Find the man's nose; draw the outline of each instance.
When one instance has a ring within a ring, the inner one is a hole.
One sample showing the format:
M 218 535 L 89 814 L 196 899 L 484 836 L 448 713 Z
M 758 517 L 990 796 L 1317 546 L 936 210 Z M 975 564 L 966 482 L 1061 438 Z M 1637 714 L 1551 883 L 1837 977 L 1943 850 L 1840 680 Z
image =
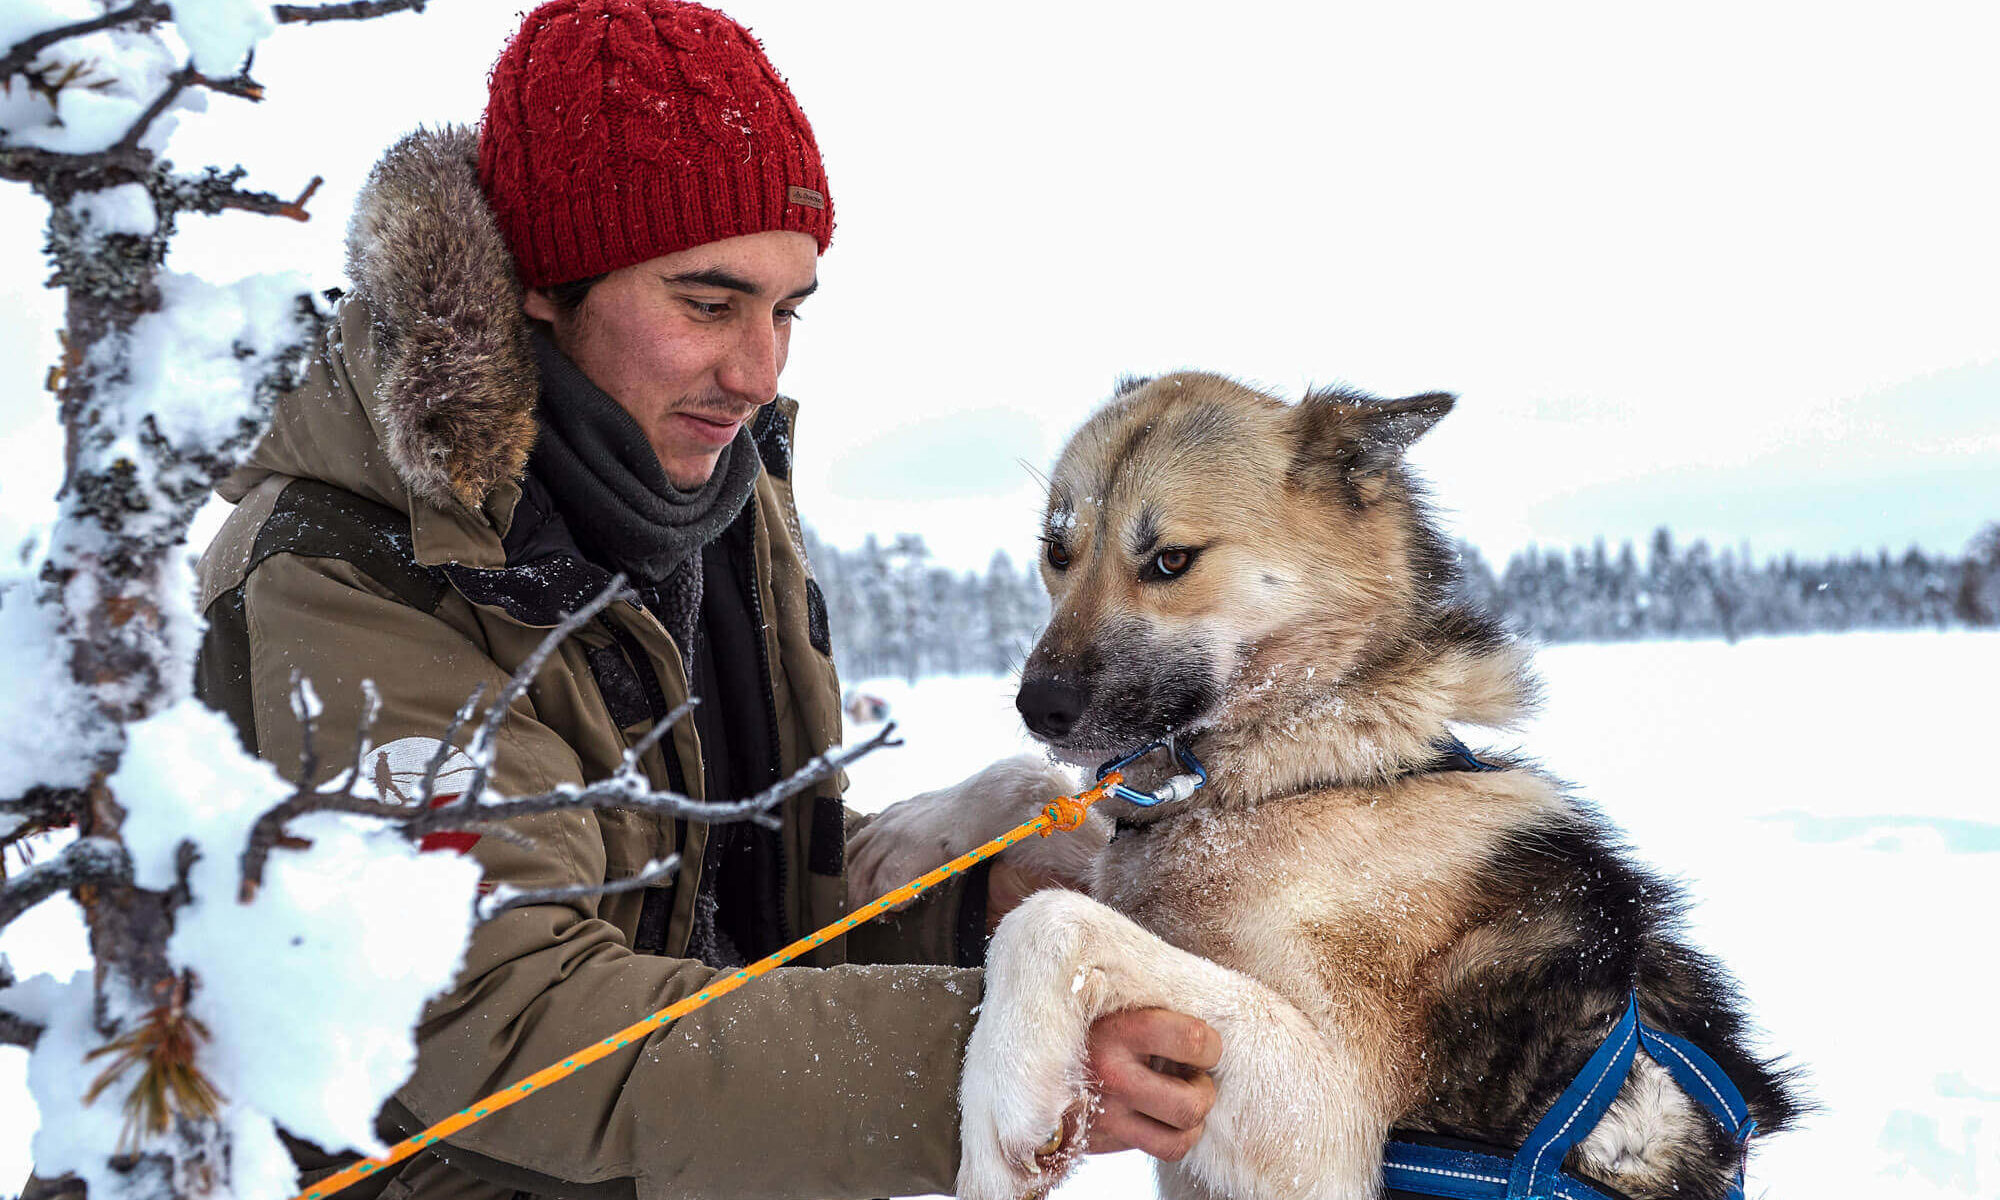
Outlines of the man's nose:
M 747 320 L 741 322 L 731 347 L 718 372 L 718 383 L 733 398 L 750 405 L 763 405 L 775 399 L 781 365 L 778 332 L 772 322 Z

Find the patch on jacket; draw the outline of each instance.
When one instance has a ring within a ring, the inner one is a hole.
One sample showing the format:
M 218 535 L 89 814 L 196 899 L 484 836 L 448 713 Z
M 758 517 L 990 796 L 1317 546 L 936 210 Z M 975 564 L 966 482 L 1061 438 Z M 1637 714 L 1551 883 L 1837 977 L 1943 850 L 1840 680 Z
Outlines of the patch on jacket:
M 825 596 L 816 581 L 809 577 L 806 581 L 808 628 L 809 641 L 813 648 L 830 658 L 832 654 L 829 617 Z
M 382 801 L 408 805 L 418 804 L 424 781 L 434 761 L 438 763 L 431 807 L 436 808 L 459 798 L 476 769 L 467 753 L 436 738 L 405 737 L 375 748 L 364 764 L 363 777 Z M 439 850 L 468 851 L 479 841 L 479 834 L 452 831 L 428 834 L 419 841 L 420 851 Z
M 769 404 L 752 424 L 751 433 L 766 473 L 777 480 L 789 481 L 792 464 L 791 424 L 778 404 Z
M 584 653 L 592 674 L 614 724 L 623 729 L 648 721 L 652 715 L 645 688 L 637 672 L 621 649 L 616 644 L 584 649 Z
M 814 874 L 839 877 L 844 872 L 845 816 L 843 804 L 838 797 L 817 797 L 813 803 L 811 841 L 808 859 L 808 869 Z

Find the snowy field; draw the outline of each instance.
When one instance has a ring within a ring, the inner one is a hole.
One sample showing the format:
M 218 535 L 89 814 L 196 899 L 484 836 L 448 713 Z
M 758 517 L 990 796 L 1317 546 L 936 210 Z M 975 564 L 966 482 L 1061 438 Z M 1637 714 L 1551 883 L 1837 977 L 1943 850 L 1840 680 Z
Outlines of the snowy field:
M 1550 703 L 1532 727 L 1498 741 L 1468 730 L 1470 744 L 1519 746 L 1574 783 L 1628 831 L 1645 859 L 1682 879 L 1695 898 L 1694 936 L 1730 964 L 1753 1000 L 1770 1045 L 1806 1065 L 1819 1110 L 1802 1131 L 1765 1143 L 1754 1164 L 1750 1194 L 1783 1199 L 2000 1197 L 2000 1044 L 1987 1021 L 1999 976 L 1989 922 L 2000 905 L 2000 791 L 1992 761 L 2000 725 L 2000 635 L 1951 633 L 1560 647 L 1541 654 Z M 860 684 L 890 700 L 908 743 L 853 768 L 855 805 L 870 809 L 954 778 L 1023 746 L 1008 680 L 978 678 Z M 86 963 L 73 907 L 58 898 L 8 929 L 0 945 L 21 974 L 76 971 Z M 0 1049 L 0 1191 L 24 1178 L 34 1115 L 21 1080 L 23 1054 Z M 1091 1160 L 1059 1197 L 1128 1200 L 1153 1195 L 1145 1160 L 1128 1155 Z

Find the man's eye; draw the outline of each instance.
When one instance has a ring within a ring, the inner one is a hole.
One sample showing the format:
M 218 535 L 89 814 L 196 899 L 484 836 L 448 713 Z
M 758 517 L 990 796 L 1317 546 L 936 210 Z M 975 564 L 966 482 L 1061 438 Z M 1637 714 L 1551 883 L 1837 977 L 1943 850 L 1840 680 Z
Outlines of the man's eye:
M 780 324 L 787 324 L 804 319 L 798 309 L 776 309 L 774 313 L 774 319 Z
M 1066 547 L 1058 541 L 1050 539 L 1046 541 L 1046 559 L 1052 567 L 1058 570 L 1066 569 L 1070 565 L 1071 557 Z
M 1153 578 L 1171 579 L 1182 574 L 1191 566 L 1195 556 L 1194 551 L 1184 548 L 1170 548 L 1157 553 L 1151 564 Z
M 705 318 L 718 318 L 728 314 L 730 307 L 727 302 L 706 302 L 690 299 L 685 302 L 699 315 Z

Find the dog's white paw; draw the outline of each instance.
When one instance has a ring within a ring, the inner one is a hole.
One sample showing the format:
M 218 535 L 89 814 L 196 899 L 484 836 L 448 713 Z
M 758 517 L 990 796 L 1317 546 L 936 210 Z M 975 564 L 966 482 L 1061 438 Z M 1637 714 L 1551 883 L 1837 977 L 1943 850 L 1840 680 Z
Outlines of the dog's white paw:
M 1060 1182 L 1080 1155 L 1086 1131 L 1089 1093 L 1079 1087 L 1065 1087 L 1045 1073 L 1043 1080 L 1030 1080 L 1017 1062 L 998 1061 L 989 1054 L 990 1047 L 969 1046 L 966 1070 L 961 1082 L 962 1148 L 956 1194 L 963 1200 L 1013 1200 L 1042 1195 Z
M 968 1046 L 961 1081 L 962 1152 L 957 1194 L 964 1200 L 1015 1200 L 1043 1193 L 1061 1181 L 1082 1151 L 1092 1099 L 1085 1059 L 1085 1042 L 1092 1005 L 1101 999 L 1102 976 L 1080 958 L 1076 911 L 1092 902 L 1067 893 L 1045 892 L 1029 900 L 1002 922 L 989 948 L 986 992 Z
M 858 908 L 1035 815 L 1052 799 L 1075 790 L 1068 775 L 1039 756 L 1026 754 L 997 761 L 957 784 L 903 800 L 878 814 L 847 843 L 847 877 L 850 909 Z M 1100 819 L 1101 824 L 1054 836 L 1063 846 L 1018 845 L 1003 854 L 1010 862 L 1076 887 L 1086 882 L 1089 864 L 1108 839 L 1110 822 Z

